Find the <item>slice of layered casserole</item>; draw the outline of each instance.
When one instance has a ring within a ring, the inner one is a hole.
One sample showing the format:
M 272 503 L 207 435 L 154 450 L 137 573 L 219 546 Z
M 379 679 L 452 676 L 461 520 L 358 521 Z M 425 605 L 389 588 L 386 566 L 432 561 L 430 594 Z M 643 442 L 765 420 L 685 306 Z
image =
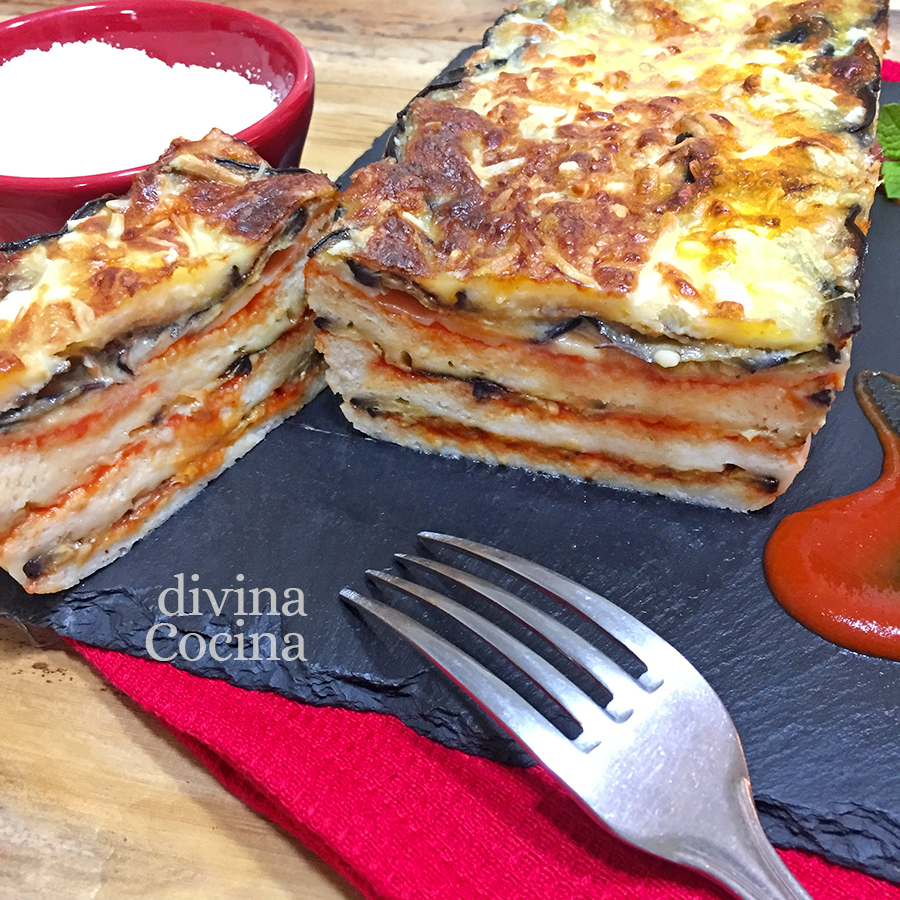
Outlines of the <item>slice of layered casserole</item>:
M 128 549 L 317 392 L 325 382 L 304 287 L 305 251 L 331 227 L 337 193 L 326 177 L 297 170 L 272 170 L 246 145 L 217 131 L 198 142 L 176 141 L 156 164 L 137 177 L 128 196 L 89 204 L 60 234 L 0 246 L 0 564 L 32 593 L 66 588 Z
M 858 328 L 857 292 L 879 162 L 873 136 L 887 16 L 883 0 L 813 0 L 769 5 L 721 0 L 575 0 L 557 5 L 535 0 L 501 18 L 460 72 L 424 92 L 402 112 L 386 158 L 354 174 L 335 231 L 314 249 L 309 270 L 310 302 L 324 331 L 319 340 L 347 417 L 364 432 L 424 450 L 469 456 L 742 510 L 763 507 L 786 489 L 806 461 L 811 435 L 819 428 L 848 368 L 851 337 Z

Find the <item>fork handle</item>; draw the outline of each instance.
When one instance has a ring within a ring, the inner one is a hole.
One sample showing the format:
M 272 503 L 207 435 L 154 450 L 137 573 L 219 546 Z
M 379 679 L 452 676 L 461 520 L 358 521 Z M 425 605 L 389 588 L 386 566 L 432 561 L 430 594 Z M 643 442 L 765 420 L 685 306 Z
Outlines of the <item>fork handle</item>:
M 699 869 L 726 886 L 742 900 L 813 900 L 791 873 L 767 838 L 758 819 L 747 781 L 745 790 L 739 790 L 739 801 L 734 807 L 730 822 L 719 822 L 723 826 L 715 846 L 698 845 L 688 851 L 678 860 Z
M 798 882 L 771 845 L 767 845 L 757 853 L 752 853 L 750 848 L 744 848 L 743 858 L 733 857 L 720 869 L 714 862 L 702 868 L 713 878 L 726 886 L 742 900 L 811 900 L 810 895 Z

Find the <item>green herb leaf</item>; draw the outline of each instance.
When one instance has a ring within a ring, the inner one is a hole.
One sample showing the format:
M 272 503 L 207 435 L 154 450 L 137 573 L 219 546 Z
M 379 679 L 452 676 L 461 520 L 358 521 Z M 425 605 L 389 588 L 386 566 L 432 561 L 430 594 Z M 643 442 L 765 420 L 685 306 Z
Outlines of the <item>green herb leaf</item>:
M 892 160 L 884 160 L 882 167 L 882 173 L 885 192 L 890 199 L 900 199 L 900 161 Z
M 886 157 L 900 158 L 900 103 L 890 103 L 884 105 L 881 109 L 877 125 L 877 137 Z

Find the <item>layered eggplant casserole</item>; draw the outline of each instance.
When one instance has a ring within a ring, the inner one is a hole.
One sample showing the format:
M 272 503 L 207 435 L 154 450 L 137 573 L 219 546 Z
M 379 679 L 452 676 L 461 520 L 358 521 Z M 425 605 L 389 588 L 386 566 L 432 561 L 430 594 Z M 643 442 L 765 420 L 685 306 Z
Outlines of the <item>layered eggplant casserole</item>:
M 304 297 L 305 252 L 332 225 L 337 190 L 325 176 L 299 171 L 274 171 L 248 146 L 216 130 L 199 142 L 176 141 L 156 164 L 138 176 L 126 197 L 99 201 L 78 213 L 61 232 L 0 247 L 0 497 L 0 564 L 32 593 L 65 589 L 118 556 L 197 493 L 208 482 L 324 386 L 321 357 L 314 348 L 315 328 Z
M 878 151 L 873 139 L 888 10 L 882 0 L 814 0 L 766 5 L 704 0 L 573 0 L 557 5 L 535 0 L 502 17 L 461 71 L 418 96 L 400 115 L 387 158 L 354 174 L 333 232 L 313 249 L 307 279 L 332 386 L 348 419 L 365 433 L 423 450 L 515 465 L 747 511 L 771 503 L 794 479 L 847 371 L 870 204 L 878 181 Z

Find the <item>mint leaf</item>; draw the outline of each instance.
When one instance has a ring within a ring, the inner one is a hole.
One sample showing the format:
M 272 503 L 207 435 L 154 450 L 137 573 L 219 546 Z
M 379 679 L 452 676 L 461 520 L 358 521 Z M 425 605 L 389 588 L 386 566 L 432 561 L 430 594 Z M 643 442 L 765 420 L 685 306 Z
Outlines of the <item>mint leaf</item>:
M 877 137 L 886 157 L 900 158 L 900 103 L 889 103 L 882 106 L 877 125 Z
M 889 199 L 896 199 L 900 198 L 900 161 L 892 160 L 884 160 L 882 167 L 882 174 L 885 191 Z

